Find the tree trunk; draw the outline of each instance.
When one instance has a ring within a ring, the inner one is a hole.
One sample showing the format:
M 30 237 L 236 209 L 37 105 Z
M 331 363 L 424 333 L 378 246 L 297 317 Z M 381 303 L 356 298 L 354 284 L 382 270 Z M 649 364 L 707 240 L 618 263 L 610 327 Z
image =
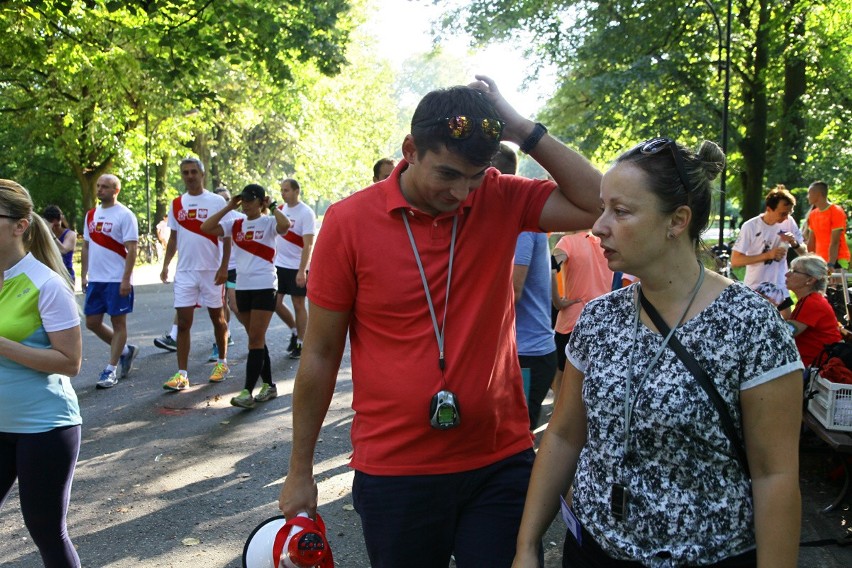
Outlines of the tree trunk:
M 97 205 L 96 190 L 96 185 L 97 179 L 111 168 L 113 162 L 111 158 L 94 168 L 85 168 L 75 163 L 69 164 L 80 185 L 82 198 L 83 211 L 85 212 L 93 208 Z
M 209 190 L 216 186 L 210 186 L 210 172 L 209 172 L 211 160 L 211 155 L 206 132 L 197 131 L 192 144 L 192 149 L 195 154 L 202 162 L 205 166 L 204 186 Z
M 155 168 L 155 197 L 156 201 L 155 210 L 156 208 L 155 221 L 151 221 L 155 226 L 163 217 L 168 214 L 169 204 L 166 194 L 166 186 L 169 163 L 168 156 L 163 154 Z
M 752 54 L 747 55 L 747 60 L 751 65 L 743 92 L 745 102 L 743 116 L 750 117 L 745 126 L 745 133 L 738 146 L 743 156 L 744 166 L 741 176 L 743 196 L 742 210 L 744 219 L 752 218 L 760 213 L 764 190 L 764 177 L 766 166 L 767 134 L 768 130 L 768 105 L 766 75 L 769 59 L 769 0 L 760 0 L 758 10 L 758 21 L 755 27 L 755 40 Z
M 805 14 L 801 13 L 797 7 L 801 0 L 788 0 L 786 8 L 787 19 L 784 28 L 790 43 L 785 54 L 784 69 L 784 91 L 782 101 L 781 134 L 780 147 L 776 155 L 776 163 L 773 169 L 777 176 L 777 182 L 783 183 L 789 188 L 802 187 L 803 183 L 802 173 L 805 160 L 804 138 L 805 122 L 803 98 L 806 93 L 806 74 L 807 68 L 804 56 L 805 28 Z

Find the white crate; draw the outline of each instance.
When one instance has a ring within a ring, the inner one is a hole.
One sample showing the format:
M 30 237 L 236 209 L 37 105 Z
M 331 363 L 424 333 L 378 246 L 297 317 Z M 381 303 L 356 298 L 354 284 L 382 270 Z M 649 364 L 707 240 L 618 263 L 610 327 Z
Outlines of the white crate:
M 817 375 L 812 384 L 815 394 L 808 404 L 808 409 L 811 413 L 826 429 L 852 432 L 852 385 L 833 383 Z

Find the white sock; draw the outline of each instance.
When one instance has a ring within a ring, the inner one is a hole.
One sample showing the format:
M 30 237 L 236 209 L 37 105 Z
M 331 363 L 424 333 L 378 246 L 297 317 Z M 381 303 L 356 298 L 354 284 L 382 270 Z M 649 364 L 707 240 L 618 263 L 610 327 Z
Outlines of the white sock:
M 178 331 L 178 327 L 175 323 L 175 325 L 173 325 L 169 334 L 172 339 L 176 340 L 177 338 Z
M 129 349 L 126 343 L 122 351 L 121 356 L 124 356 L 128 355 L 130 350 Z
M 105 370 L 110 371 L 114 371 L 116 370 L 116 366 L 109 364 L 107 366 L 106 364 Z
M 293 327 L 295 328 L 291 328 L 291 334 L 293 335 L 297 335 L 297 328 Z

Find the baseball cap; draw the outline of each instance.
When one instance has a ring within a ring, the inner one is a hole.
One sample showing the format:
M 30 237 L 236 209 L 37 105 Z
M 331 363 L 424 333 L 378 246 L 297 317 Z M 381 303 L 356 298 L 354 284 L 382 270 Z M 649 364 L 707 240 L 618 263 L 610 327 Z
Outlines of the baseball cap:
M 257 199 L 264 199 L 266 196 L 266 190 L 261 186 L 257 184 L 248 184 L 243 190 L 240 195 L 242 199 L 247 201 Z

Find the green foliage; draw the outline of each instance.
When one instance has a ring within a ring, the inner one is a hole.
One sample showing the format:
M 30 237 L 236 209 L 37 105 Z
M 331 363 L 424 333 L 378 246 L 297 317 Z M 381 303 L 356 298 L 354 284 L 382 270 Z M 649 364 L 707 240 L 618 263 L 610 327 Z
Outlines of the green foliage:
M 445 27 L 458 26 L 460 20 L 478 41 L 512 38 L 519 30 L 534 34 L 529 50 L 559 69 L 559 88 L 540 115 L 553 132 L 599 163 L 605 163 L 640 139 L 663 134 L 695 147 L 701 139 L 721 140 L 723 88 L 719 63 L 725 56 L 718 50 L 724 30 L 726 1 L 714 0 L 684 2 L 676 0 L 591 2 L 578 0 L 475 0 L 444 18 Z M 789 181 L 794 185 L 812 177 L 825 177 L 836 183 L 849 164 L 850 93 L 852 4 L 847 0 L 804 1 L 734 0 L 733 7 L 728 189 L 742 196 L 746 217 L 754 215 L 766 186 Z M 722 28 L 721 35 L 708 4 L 715 7 Z M 803 77 L 807 87 L 801 95 Z
M 14 144 L 8 148 L 8 163 L 20 164 L 9 175 L 25 175 L 35 148 L 45 148 L 45 154 L 60 160 L 81 186 L 80 204 L 84 210 L 94 204 L 94 179 L 108 170 L 125 179 L 124 200 L 142 208 L 138 182 L 145 177 L 140 172 L 150 154 L 152 166 L 186 154 L 202 140 L 212 139 L 221 146 L 232 140 L 249 143 L 265 136 L 261 122 L 275 110 L 284 117 L 300 107 L 285 100 L 298 75 L 308 67 L 321 74 L 336 74 L 345 64 L 345 47 L 354 24 L 348 0 L 331 0 L 318 3 L 307 0 L 233 0 L 228 2 L 151 0 L 145 1 L 71 0 L 12 1 L 0 4 L 0 107 L 6 126 L 2 130 Z M 48 191 L 49 177 L 35 176 L 30 187 L 36 193 Z M 257 160 L 246 159 L 245 169 L 253 168 L 272 152 L 267 145 Z
M 334 200 L 352 193 L 372 183 L 372 167 L 377 159 L 392 155 L 400 146 L 404 132 L 397 111 L 392 82 L 386 79 L 392 74 L 387 64 L 375 61 L 368 38 L 357 36 L 350 47 L 348 58 L 351 63 L 336 77 L 314 77 L 301 93 L 305 100 L 298 122 L 294 124 L 295 134 L 294 143 L 288 154 L 292 166 L 283 171 L 301 182 L 306 201 Z

